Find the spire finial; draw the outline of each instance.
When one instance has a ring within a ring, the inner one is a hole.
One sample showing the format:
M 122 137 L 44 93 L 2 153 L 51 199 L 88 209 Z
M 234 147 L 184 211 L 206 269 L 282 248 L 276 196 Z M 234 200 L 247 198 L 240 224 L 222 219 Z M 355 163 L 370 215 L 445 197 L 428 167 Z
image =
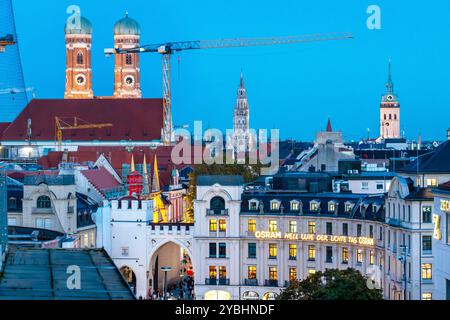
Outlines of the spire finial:
M 331 124 L 331 120 L 329 116 L 328 119 L 326 131 L 329 132 L 333 132 Z
M 135 171 L 135 169 L 134 156 L 132 153 L 131 160 L 131 169 L 130 173 Z
M 394 85 L 393 86 L 392 75 L 391 58 L 392 57 L 389 57 L 388 64 L 388 82 L 386 84 L 386 88 L 388 93 L 393 93 Z
M 240 80 L 240 88 L 244 88 L 244 80 L 243 71 L 241 67 Z
M 125 16 L 127 19 L 129 14 L 127 10 L 125 13 Z

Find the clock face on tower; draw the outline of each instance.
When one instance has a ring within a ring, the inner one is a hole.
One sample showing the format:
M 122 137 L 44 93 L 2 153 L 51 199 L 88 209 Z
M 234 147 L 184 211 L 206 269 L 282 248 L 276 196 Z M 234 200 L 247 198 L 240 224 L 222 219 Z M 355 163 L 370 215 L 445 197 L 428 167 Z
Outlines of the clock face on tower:
M 388 127 L 389 126 L 389 122 L 386 122 L 385 125 L 386 126 Z
M 126 76 L 124 80 L 125 84 L 129 86 L 132 86 L 134 83 L 134 77 L 132 76 Z
M 75 81 L 78 86 L 83 86 L 86 81 L 86 79 L 84 75 L 80 74 L 75 76 Z
M 395 98 L 391 95 L 388 95 L 387 98 L 388 101 L 391 101 Z

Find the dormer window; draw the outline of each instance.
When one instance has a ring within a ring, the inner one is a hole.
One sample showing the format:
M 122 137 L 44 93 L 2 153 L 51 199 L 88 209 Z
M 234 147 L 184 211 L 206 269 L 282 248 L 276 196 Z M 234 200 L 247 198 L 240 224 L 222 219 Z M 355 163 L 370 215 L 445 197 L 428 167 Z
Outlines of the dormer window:
M 315 201 L 311 201 L 310 204 L 310 211 L 315 212 L 317 212 L 319 209 L 319 204 L 320 204 L 319 202 L 314 200 Z
M 255 199 L 253 199 L 249 201 L 249 210 L 252 211 L 257 211 L 258 209 L 258 207 L 259 201 Z
M 334 201 L 330 201 L 328 204 L 328 211 L 331 212 L 335 212 L 336 208 L 336 203 Z
M 276 200 L 272 200 L 270 203 L 270 207 L 272 211 L 278 211 L 280 208 L 280 201 Z
M 345 205 L 345 212 L 351 212 L 353 208 L 353 204 L 350 202 L 346 202 Z
M 296 212 L 298 212 L 300 208 L 300 204 L 299 201 L 295 200 L 294 200 L 292 201 L 291 202 L 291 211 Z

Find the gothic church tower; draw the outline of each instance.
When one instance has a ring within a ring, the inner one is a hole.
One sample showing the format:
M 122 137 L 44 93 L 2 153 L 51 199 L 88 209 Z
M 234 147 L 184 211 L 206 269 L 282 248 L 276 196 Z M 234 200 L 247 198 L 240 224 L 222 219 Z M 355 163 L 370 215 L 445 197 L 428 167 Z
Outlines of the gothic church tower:
M 234 110 L 233 125 L 233 139 L 235 150 L 244 152 L 249 150 L 252 142 L 251 140 L 249 122 L 249 108 L 246 91 L 244 83 L 243 73 L 241 72 L 240 80 L 240 84 L 237 93 L 237 100 L 236 105 Z
M 400 129 L 400 104 L 398 100 L 398 97 L 394 91 L 394 85 L 392 80 L 391 69 L 391 62 L 389 59 L 389 70 L 388 81 L 386 84 L 386 91 L 383 95 L 381 100 L 380 111 L 380 136 L 378 140 L 397 138 L 401 138 Z

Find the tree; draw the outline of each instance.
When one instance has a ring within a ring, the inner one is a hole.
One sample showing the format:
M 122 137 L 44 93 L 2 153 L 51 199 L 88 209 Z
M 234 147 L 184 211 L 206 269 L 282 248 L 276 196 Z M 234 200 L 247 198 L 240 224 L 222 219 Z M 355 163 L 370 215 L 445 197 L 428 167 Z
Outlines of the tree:
M 290 286 L 281 292 L 277 299 L 282 300 L 382 300 L 382 294 L 380 289 L 369 289 L 367 284 L 370 280 L 355 269 L 349 268 L 344 270 L 334 269 L 327 269 L 323 272 L 320 271 L 308 276 L 306 280 L 291 282 Z

